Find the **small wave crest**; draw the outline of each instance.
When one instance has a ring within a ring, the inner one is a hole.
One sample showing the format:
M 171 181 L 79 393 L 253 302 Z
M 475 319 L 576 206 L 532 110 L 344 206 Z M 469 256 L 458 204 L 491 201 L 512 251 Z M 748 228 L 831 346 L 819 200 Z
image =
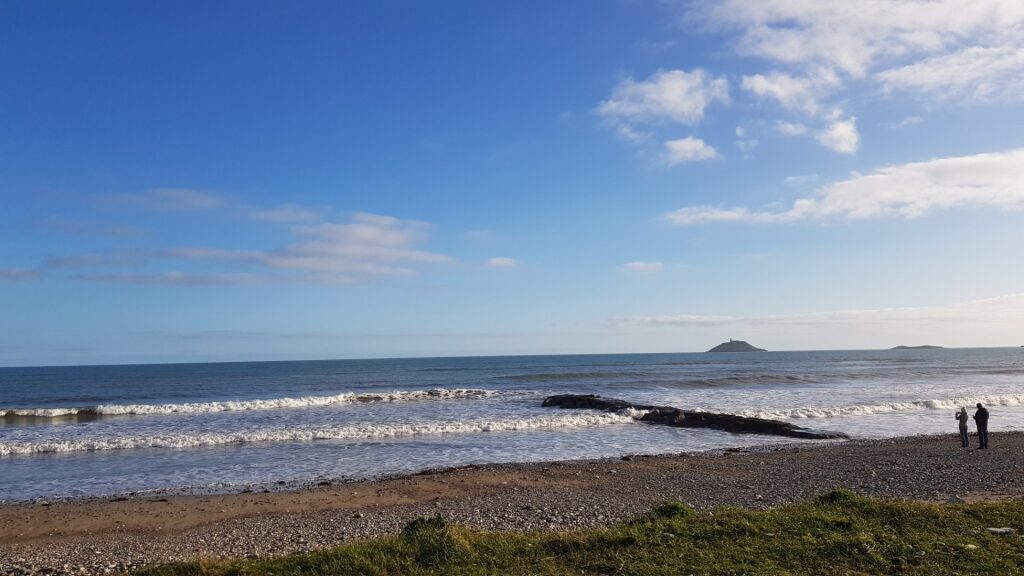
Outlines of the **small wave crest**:
M 384 393 L 348 393 L 326 396 L 291 397 L 272 399 L 239 400 L 170 404 L 113 404 L 88 407 L 0 409 L 0 414 L 5 420 L 34 419 L 44 420 L 75 417 L 86 418 L 96 418 L 104 416 L 173 414 L 195 414 L 237 411 L 268 410 L 288 408 L 308 408 L 357 403 L 487 398 L 497 395 L 497 391 L 477 389 L 431 389 L 429 390 L 397 391 Z
M 823 407 L 818 406 L 776 410 L 753 410 L 737 411 L 736 414 L 742 416 L 773 419 L 826 418 L 869 415 L 922 410 L 956 410 L 962 407 L 973 408 L 977 402 L 987 406 L 1024 406 L 1024 394 L 1019 395 L 991 395 L 885 403 Z
M 423 435 L 479 433 L 596 426 L 630 423 L 643 415 L 642 411 L 618 413 L 581 413 L 494 420 L 484 419 L 405 424 L 375 424 L 244 430 L 239 432 L 175 433 L 144 435 L 109 436 L 13 442 L 0 442 L 0 457 L 49 453 L 141 449 L 212 447 L 233 444 L 271 442 L 330 440 L 371 440 Z
M 649 375 L 643 372 L 607 371 L 592 371 L 590 372 L 564 372 L 521 374 L 505 376 L 501 378 L 509 380 L 528 382 L 567 381 L 604 379 L 628 377 L 641 377 Z
M 791 375 L 779 374 L 752 374 L 746 375 L 714 377 L 676 381 L 675 386 L 712 387 L 738 385 L 797 384 L 815 383 L 814 379 Z

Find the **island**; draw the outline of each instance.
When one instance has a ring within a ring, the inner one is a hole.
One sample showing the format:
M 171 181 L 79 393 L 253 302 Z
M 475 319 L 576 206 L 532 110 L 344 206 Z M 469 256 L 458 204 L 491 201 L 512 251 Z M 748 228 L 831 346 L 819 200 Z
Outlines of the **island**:
M 735 340 L 731 339 L 727 342 L 722 343 L 707 351 L 710 352 L 763 352 L 767 350 L 758 348 L 745 341 L 739 340 Z
M 913 346 L 899 345 L 889 349 L 892 350 L 908 350 L 931 349 L 942 349 L 942 346 L 930 345 L 921 345 Z

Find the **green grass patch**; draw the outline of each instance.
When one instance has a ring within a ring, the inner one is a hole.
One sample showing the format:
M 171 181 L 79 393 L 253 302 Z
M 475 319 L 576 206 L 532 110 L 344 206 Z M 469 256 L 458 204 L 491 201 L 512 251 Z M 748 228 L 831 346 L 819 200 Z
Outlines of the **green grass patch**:
M 324 551 L 269 560 L 210 562 L 170 565 L 137 572 L 141 576 L 480 575 L 484 574 L 529 575 L 631 574 L 636 575 L 859 575 L 900 574 L 912 575 L 1024 574 L 1024 502 L 941 505 L 868 499 L 847 491 L 834 491 L 809 502 L 767 511 L 721 508 L 709 513 L 698 513 L 681 503 L 665 503 L 644 517 L 606 529 L 556 533 L 497 533 L 476 531 L 453 525 L 438 517 L 418 519 L 407 526 L 399 535 L 360 542 Z M 1010 535 L 990 535 L 987 527 L 1014 527 L 1018 532 Z

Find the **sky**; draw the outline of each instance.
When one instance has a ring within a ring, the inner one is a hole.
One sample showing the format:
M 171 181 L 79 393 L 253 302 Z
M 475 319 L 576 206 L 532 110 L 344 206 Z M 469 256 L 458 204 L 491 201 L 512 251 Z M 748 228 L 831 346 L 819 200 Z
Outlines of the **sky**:
M 0 366 L 468 355 L 702 351 L 732 337 L 774 350 L 885 348 L 897 345 L 1020 346 L 1024 341 L 1024 8 L 1020 0 L 592 0 L 493 2 L 441 0 L 146 2 L 11 0 L 0 5 Z

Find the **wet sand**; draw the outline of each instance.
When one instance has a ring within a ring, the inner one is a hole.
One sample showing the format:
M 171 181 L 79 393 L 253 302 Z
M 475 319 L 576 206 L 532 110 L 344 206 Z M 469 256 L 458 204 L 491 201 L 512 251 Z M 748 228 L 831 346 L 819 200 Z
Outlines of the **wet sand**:
M 361 538 L 397 532 L 405 523 L 419 516 L 439 514 L 465 525 L 492 530 L 567 530 L 604 525 L 640 514 L 666 500 L 680 500 L 700 509 L 729 505 L 762 508 L 808 499 L 837 487 L 872 496 L 945 502 L 954 496 L 969 501 L 1024 497 L 1024 432 L 992 434 L 992 450 L 960 449 L 957 435 L 889 440 L 807 444 L 742 451 L 541 464 L 476 466 L 377 481 L 327 485 L 295 492 L 251 493 L 211 496 L 155 496 L 0 506 L 0 574 L 64 573 L 69 574 L 117 573 L 140 565 L 204 558 L 270 556 L 322 548 Z

